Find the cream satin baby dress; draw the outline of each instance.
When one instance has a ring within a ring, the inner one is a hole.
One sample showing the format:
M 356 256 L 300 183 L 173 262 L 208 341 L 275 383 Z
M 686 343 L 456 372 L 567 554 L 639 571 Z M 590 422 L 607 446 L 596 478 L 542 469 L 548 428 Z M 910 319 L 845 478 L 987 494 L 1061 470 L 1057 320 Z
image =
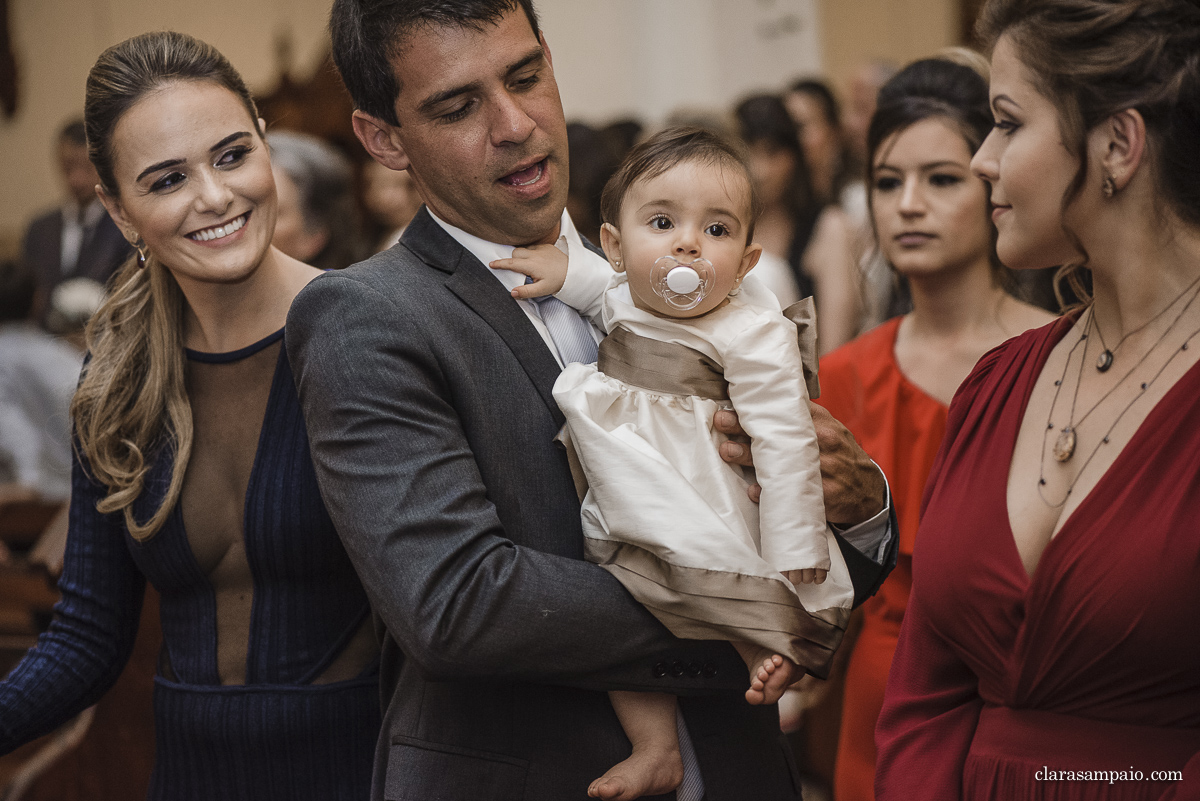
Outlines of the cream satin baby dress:
M 564 415 L 573 462 L 587 480 L 582 513 L 587 557 L 610 571 L 678 637 L 751 641 L 786 656 L 813 673 L 824 676 L 852 606 L 853 588 L 838 546 L 825 521 L 819 458 L 795 324 L 784 317 L 772 293 L 750 275 L 726 305 L 697 319 L 682 320 L 660 317 L 634 307 L 623 272 L 610 281 L 601 310 L 606 332 L 598 365 L 569 364 L 556 383 L 553 394 Z M 756 477 L 762 488 L 760 505 L 748 500 L 747 489 L 755 475 L 723 462 L 717 448 L 724 438 L 711 427 L 715 411 L 732 406 L 752 439 Z M 794 586 L 780 573 L 800 568 L 825 568 L 829 573 L 825 583 Z

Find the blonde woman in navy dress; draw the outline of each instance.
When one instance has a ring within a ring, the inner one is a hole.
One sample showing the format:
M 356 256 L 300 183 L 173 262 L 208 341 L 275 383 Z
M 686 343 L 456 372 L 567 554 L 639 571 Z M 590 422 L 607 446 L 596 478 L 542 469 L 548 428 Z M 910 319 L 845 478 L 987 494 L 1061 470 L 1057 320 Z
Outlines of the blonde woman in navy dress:
M 86 118 L 90 155 L 100 175 L 99 197 L 139 254 L 122 268 L 88 332 L 89 360 L 72 408 L 76 445 L 68 543 L 56 621 L 0 687 L 0 752 L 48 732 L 101 697 L 120 674 L 134 642 L 146 580 L 160 592 L 164 646 L 155 688 L 156 764 L 149 797 L 173 801 L 365 800 L 379 725 L 377 655 L 368 602 L 322 504 L 282 337 L 290 300 L 319 272 L 271 247 L 277 200 L 262 123 L 242 79 L 214 48 L 180 33 L 137 36 L 104 52 L 88 76 Z

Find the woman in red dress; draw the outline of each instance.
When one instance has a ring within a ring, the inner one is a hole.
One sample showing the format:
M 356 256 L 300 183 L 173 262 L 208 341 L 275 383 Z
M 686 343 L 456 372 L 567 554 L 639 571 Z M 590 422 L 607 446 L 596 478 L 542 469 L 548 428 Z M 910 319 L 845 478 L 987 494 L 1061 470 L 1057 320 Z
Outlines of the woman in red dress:
M 1200 401 L 1200 64 L 1200 4 L 1186 0 L 992 0 L 985 9 L 980 29 L 993 45 L 991 99 L 996 126 L 972 161 L 974 170 L 991 184 L 1000 259 L 1017 270 L 1065 264 L 1090 271 L 1095 296 L 1082 310 L 1006 343 L 985 356 L 958 392 L 949 411 L 945 441 L 931 473 L 913 565 L 913 586 L 878 728 L 877 794 L 882 799 L 1200 799 Z
M 947 406 L 956 388 L 984 353 L 1028 328 L 1050 322 L 1052 315 L 1020 302 L 1004 291 L 1003 272 L 995 258 L 986 184 L 969 170 L 971 158 L 992 126 L 986 79 L 972 68 L 946 60 L 929 58 L 906 67 L 882 88 L 868 136 L 868 185 L 873 224 L 883 256 L 910 284 L 914 311 L 886 322 L 824 358 L 821 363 L 822 404 L 846 425 L 887 476 L 898 518 L 900 543 L 898 565 L 876 596 L 863 605 L 864 622 L 847 670 L 834 788 L 837 801 L 870 801 L 874 798 L 875 726 L 911 583 L 911 553 L 917 529 L 920 496 L 944 432 Z

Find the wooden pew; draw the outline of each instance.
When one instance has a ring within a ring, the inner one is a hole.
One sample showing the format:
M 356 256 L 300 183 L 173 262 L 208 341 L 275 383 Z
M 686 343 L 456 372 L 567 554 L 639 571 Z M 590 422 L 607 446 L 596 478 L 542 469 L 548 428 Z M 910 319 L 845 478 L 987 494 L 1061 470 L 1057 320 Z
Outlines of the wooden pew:
M 0 758 L 0 801 L 126 801 L 145 797 L 153 764 L 154 740 L 151 696 L 161 637 L 157 594 L 149 589 L 133 654 L 119 681 L 98 704 L 57 731 Z M 60 571 L 66 531 L 65 508 L 21 500 L 15 503 L 0 498 L 0 542 L 9 545 L 15 557 L 0 567 L 0 675 L 5 675 L 35 643 L 37 634 L 49 623 L 52 607 L 59 597 L 51 574 Z

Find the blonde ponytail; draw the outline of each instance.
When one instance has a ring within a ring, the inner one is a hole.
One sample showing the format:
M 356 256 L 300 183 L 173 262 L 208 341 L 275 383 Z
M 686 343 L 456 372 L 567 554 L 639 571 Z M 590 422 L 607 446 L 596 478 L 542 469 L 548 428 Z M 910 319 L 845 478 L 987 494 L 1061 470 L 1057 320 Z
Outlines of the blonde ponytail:
M 144 542 L 159 531 L 178 499 L 191 450 L 193 430 L 190 404 L 185 389 L 182 331 L 184 298 L 173 276 L 151 256 L 141 268 L 133 257 L 117 272 L 111 294 L 90 322 L 86 333 L 90 358 L 72 404 L 72 414 L 81 452 L 94 478 L 109 489 L 96 508 L 103 513 L 123 512 L 126 525 L 132 537 Z M 132 506 L 145 488 L 145 479 L 160 449 L 173 450 L 171 480 L 166 495 L 147 522 L 136 521 Z

